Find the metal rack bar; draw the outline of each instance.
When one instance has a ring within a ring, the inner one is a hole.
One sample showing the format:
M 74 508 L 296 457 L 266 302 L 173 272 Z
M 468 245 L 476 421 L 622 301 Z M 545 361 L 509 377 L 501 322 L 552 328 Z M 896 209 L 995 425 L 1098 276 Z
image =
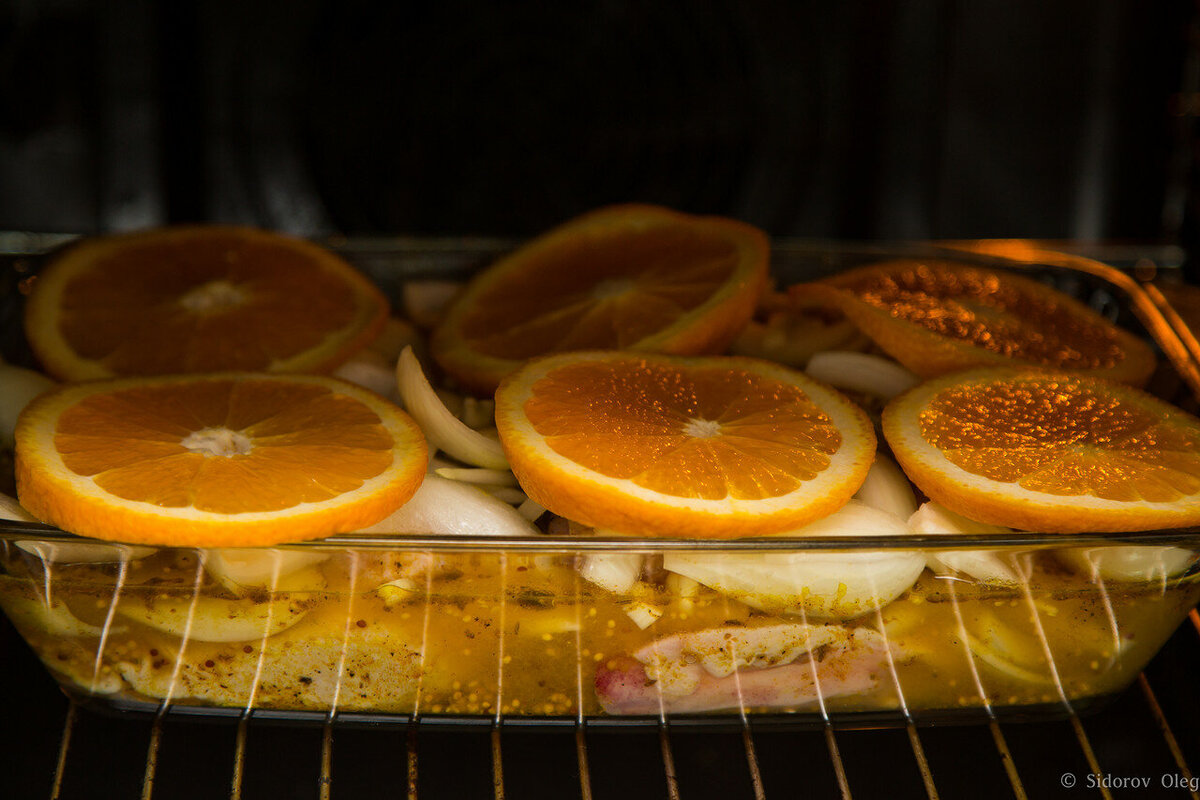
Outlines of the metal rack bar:
M 758 761 L 748 719 L 743 714 L 742 721 L 743 725 L 742 730 L 743 742 L 745 750 L 753 788 L 756 800 L 765 800 L 766 796 Z
M 505 795 L 503 772 L 500 728 L 498 724 L 491 729 L 492 778 L 495 800 L 504 800 Z
M 1011 752 L 1008 747 L 1006 740 L 997 721 L 993 718 L 989 723 L 989 728 L 998 751 L 1003 765 L 1013 790 L 1016 800 L 1027 800 L 1027 795 L 1017 769 Z
M 1148 705 L 1162 734 L 1182 777 L 1186 780 L 1189 786 L 1193 784 L 1194 778 L 1180 747 L 1171 729 L 1160 705 L 1144 673 L 1139 673 L 1138 681 Z M 1188 790 L 1193 800 L 1200 800 L 1200 792 L 1193 790 Z
M 235 743 L 233 770 L 231 779 L 230 794 L 231 800 L 241 800 L 245 762 L 246 741 L 248 729 L 248 716 L 244 713 L 238 721 Z
M 415 719 L 409 723 L 406 738 L 407 785 L 406 800 L 418 800 L 418 788 L 419 780 L 417 750 L 417 723 Z
M 906 726 L 908 736 L 929 800 L 939 800 L 939 795 L 934 781 L 933 776 L 915 725 L 910 721 Z
M 841 758 L 833 728 L 827 724 L 824 729 L 827 746 L 834 769 L 835 774 L 843 800 L 853 800 L 844 764 Z
M 659 725 L 659 738 L 664 770 L 666 781 L 667 795 L 670 800 L 680 800 L 678 781 L 673 754 L 665 721 Z
M 1073 712 L 1069 715 L 1069 720 L 1093 775 L 1102 774 L 1102 770 L 1086 733 L 1077 715 Z M 1109 789 L 1102 784 L 1097 787 L 1105 800 L 1113 800 Z
M 580 791 L 581 800 L 593 800 L 585 731 L 582 724 L 577 724 L 575 730 L 575 738 L 577 758 L 579 771 Z
M 77 715 L 77 705 L 73 700 L 69 702 L 67 713 L 65 717 L 50 795 L 51 800 L 57 800 L 60 796 L 63 778 L 65 773 L 66 760 Z
M 141 800 L 150 800 L 153 793 L 154 779 L 158 761 L 159 746 L 161 738 L 163 713 L 161 712 L 154 717 L 151 729 L 145 764 L 145 769 L 142 783 Z M 162 708 L 165 712 L 166 704 Z
M 320 775 L 318 783 L 320 800 L 330 800 L 332 785 L 332 753 L 333 741 L 332 720 L 327 720 L 323 726 L 322 735 Z

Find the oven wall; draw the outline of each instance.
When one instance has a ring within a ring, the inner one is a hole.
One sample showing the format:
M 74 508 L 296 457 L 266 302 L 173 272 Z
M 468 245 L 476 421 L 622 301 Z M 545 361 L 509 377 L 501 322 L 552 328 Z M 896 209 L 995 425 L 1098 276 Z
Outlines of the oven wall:
M 239 221 L 304 233 L 527 234 L 599 204 L 636 199 L 748 219 L 779 235 L 866 238 L 1010 236 L 1191 240 L 1197 65 L 1188 41 L 1196 4 L 1184 0 L 1144 3 L 1133 0 L 934 0 L 922 3 L 839 3 L 774 0 L 657 4 L 618 0 L 557 4 L 323 2 L 8 0 L 0 8 L 0 229 L 101 231 L 186 220 Z

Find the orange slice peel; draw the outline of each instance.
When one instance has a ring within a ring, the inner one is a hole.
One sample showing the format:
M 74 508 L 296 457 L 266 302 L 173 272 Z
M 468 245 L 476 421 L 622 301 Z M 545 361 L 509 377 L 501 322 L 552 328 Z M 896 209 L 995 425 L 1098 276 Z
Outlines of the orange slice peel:
M 725 538 L 767 535 L 789 531 L 839 510 L 863 482 L 876 452 L 874 431 L 865 414 L 842 395 L 794 370 L 769 362 L 733 357 L 677 357 L 623 352 L 597 351 L 549 356 L 531 361 L 504 380 L 496 394 L 497 427 L 513 472 L 530 498 L 557 514 L 585 524 L 632 535 Z
M 16 431 L 16 467 L 19 502 L 39 519 L 80 535 L 124 542 L 174 546 L 260 546 L 358 530 L 382 520 L 414 494 L 425 474 L 429 451 L 419 427 L 403 411 L 381 397 L 345 382 L 324 376 L 221 373 L 202 376 L 171 376 L 89 382 L 64 386 L 39 397 L 21 414 Z
M 323 372 L 334 369 L 380 334 L 388 315 L 387 299 L 367 278 L 331 251 L 307 241 L 267 231 L 234 226 L 206 225 L 171 227 L 81 240 L 54 256 L 36 278 L 26 306 L 25 329 L 29 343 L 47 371 L 64 380 L 99 379 L 120 376 L 226 371 Z
M 1136 388 L 1072 373 L 1049 373 L 1040 370 L 1011 368 L 969 370 L 928 381 L 893 399 L 883 411 L 882 428 L 896 458 L 910 479 L 931 498 L 968 519 L 1029 531 L 1062 533 L 1146 530 L 1200 525 L 1200 420 Z
M 1155 369 L 1156 358 L 1147 343 L 1117 327 L 1080 302 L 1042 283 L 1015 274 L 944 260 L 895 260 L 852 269 L 824 280 L 790 287 L 794 297 L 821 300 L 840 310 L 881 349 L 918 375 L 927 378 L 978 366 L 1027 366 L 1076 372 L 1142 386 Z
M 688 215 L 656 206 L 631 204 L 607 207 L 576 218 L 536 238 L 478 274 L 452 304 L 433 335 L 430 351 L 443 369 L 466 388 L 489 393 L 526 359 L 554 352 L 596 349 L 620 349 L 690 355 L 722 352 L 751 317 L 767 281 L 769 246 L 766 235 L 755 227 L 728 218 Z

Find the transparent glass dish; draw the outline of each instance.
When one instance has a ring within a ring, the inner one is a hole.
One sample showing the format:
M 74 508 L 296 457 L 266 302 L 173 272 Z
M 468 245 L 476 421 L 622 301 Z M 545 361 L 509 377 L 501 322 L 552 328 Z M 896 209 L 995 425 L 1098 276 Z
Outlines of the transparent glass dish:
M 608 538 L 592 535 L 446 537 L 356 534 L 273 548 L 210 550 L 144 547 L 86 540 L 37 523 L 0 522 L 0 606 L 66 692 L 96 707 L 164 713 L 381 721 L 556 723 L 718 723 L 747 715 L 794 724 L 866 725 L 1057 715 L 1086 709 L 1124 690 L 1200 599 L 1200 529 L 1122 534 L 872 535 L 735 540 Z M 1122 273 L 1091 261 L 1083 267 L 1042 255 L 1003 263 L 1051 282 L 1157 344 L 1164 358 L 1149 389 L 1182 406 L 1192 402 L 1197 366 L 1136 284 Z M 350 242 L 346 254 L 395 295 L 411 277 L 461 275 L 503 247 L 491 242 Z M 782 242 L 775 250 L 775 271 L 783 285 L 870 260 L 932 252 L 929 246 L 856 246 Z M 961 256 L 996 264 L 994 254 Z

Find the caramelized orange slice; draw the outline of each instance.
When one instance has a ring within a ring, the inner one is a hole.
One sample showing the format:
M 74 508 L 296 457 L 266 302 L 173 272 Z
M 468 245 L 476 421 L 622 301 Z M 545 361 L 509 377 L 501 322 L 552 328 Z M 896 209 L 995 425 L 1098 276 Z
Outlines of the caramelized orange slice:
M 38 518 L 80 535 L 129 542 L 177 546 L 259 546 L 356 530 L 378 522 L 404 503 L 422 482 L 429 454 L 421 430 L 402 410 L 377 395 L 336 379 L 319 376 L 226 373 L 192 377 L 135 378 L 67 385 L 40 396 L 21 414 L 16 431 L 16 467 L 19 502 Z
M 627 349 L 678 354 L 718 353 L 724 350 L 750 318 L 766 282 L 769 249 L 766 236 L 756 228 L 730 219 L 691 216 L 648 205 L 618 205 L 586 214 L 544 234 L 480 273 L 454 302 L 432 338 L 432 353 L 443 369 L 469 389 L 490 392 L 526 359 L 554 352 L 593 349 Z
M 687 358 L 617 352 L 588 352 L 548 356 L 530 362 L 504 380 L 496 394 L 498 430 L 512 469 L 529 497 L 557 514 L 591 525 L 637 535 L 714 538 L 760 535 L 790 530 L 840 509 L 862 484 L 875 454 L 875 433 L 865 414 L 842 395 L 796 371 L 772 363 L 742 358 Z
M 925 260 L 897 260 L 861 267 L 821 281 L 791 287 L 796 297 L 819 298 L 842 311 L 885 352 L 920 376 L 931 377 L 976 366 L 1034 366 L 1082 373 L 1143 386 L 1155 368 L 1155 358 L 1149 346 L 1063 293 L 1035 281 L 1015 275 L 949 261 Z
M 883 412 L 883 432 L 907 476 L 932 499 L 969 519 L 1026 530 L 1053 532 L 1130 531 L 1200 524 L 1200 420 L 1137 389 L 1081 375 L 1012 368 L 974 370 L 942 377 L 918 386 L 892 400 Z
M 224 226 L 193 226 L 162 229 L 82 240 L 55 257 L 37 277 L 26 308 L 25 329 L 31 346 L 47 371 L 64 380 L 233 370 L 295 372 L 332 370 L 380 333 L 388 314 L 387 300 L 367 279 L 334 253 L 307 241 L 255 229 Z

